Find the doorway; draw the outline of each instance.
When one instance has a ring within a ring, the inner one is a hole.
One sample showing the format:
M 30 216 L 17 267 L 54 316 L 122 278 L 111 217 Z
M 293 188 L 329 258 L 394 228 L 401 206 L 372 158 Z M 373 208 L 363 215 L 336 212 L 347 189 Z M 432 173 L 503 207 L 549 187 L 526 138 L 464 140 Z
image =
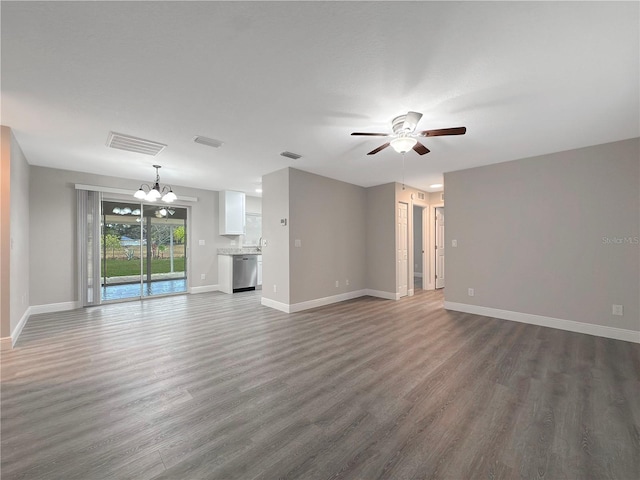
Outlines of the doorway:
M 408 203 L 398 202 L 397 249 L 397 263 L 398 293 L 400 297 L 407 296 L 408 294 L 409 275 L 408 254 L 409 247 L 408 214 Z
M 425 259 L 425 243 L 424 226 L 425 228 L 424 217 L 427 209 L 421 206 L 413 205 L 413 258 L 414 268 L 413 272 L 414 278 L 414 290 L 424 289 L 427 282 L 427 271 Z
M 187 208 L 164 205 L 151 205 L 111 200 L 102 200 L 102 209 L 100 267 L 101 291 L 100 303 L 129 300 L 153 296 L 187 292 L 186 246 L 187 226 Z
M 445 220 L 444 207 L 436 207 L 435 212 L 435 289 L 445 288 L 445 234 L 444 236 Z

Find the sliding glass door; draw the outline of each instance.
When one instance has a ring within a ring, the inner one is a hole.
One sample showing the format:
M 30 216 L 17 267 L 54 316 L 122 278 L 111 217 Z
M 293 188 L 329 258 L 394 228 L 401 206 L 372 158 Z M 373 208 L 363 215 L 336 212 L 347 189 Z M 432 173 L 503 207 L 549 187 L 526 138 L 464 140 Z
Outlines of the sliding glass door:
M 101 255 L 101 302 L 119 301 L 150 296 L 185 292 L 187 288 L 186 255 L 187 208 L 161 205 L 143 205 L 136 203 L 111 200 L 103 200 L 102 205 Z
M 144 234 L 146 245 L 144 252 L 142 275 L 142 296 L 149 296 L 185 292 L 187 288 L 186 275 L 186 257 L 185 253 L 186 229 L 186 208 L 178 208 L 154 205 L 145 205 L 143 210 Z

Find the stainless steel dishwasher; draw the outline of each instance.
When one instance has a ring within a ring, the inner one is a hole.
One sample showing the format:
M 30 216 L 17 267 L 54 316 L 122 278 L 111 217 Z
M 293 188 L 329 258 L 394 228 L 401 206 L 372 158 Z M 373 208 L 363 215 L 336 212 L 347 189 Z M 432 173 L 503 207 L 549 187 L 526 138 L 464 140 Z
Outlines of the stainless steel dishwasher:
M 233 292 L 248 290 L 255 290 L 257 283 L 257 255 L 233 255 Z

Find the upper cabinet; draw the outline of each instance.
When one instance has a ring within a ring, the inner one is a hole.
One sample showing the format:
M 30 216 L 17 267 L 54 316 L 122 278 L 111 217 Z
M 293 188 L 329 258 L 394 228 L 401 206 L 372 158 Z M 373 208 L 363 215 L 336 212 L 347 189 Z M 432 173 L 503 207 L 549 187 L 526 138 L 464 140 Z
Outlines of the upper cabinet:
M 219 191 L 219 225 L 220 235 L 240 235 L 244 234 L 245 224 L 245 193 L 234 191 Z

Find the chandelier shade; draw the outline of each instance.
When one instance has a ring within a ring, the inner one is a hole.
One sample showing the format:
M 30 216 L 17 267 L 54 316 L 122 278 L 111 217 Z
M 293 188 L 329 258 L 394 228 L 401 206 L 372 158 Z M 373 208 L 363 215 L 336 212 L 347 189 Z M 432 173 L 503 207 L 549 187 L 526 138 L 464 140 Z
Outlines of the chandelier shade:
M 154 202 L 161 198 L 166 203 L 170 203 L 178 199 L 177 198 L 170 185 L 160 186 L 160 180 L 158 170 L 162 167 L 158 165 L 152 165 L 156 170 L 156 178 L 152 187 L 148 184 L 142 184 L 138 190 L 132 195 L 137 199 L 149 202 Z

